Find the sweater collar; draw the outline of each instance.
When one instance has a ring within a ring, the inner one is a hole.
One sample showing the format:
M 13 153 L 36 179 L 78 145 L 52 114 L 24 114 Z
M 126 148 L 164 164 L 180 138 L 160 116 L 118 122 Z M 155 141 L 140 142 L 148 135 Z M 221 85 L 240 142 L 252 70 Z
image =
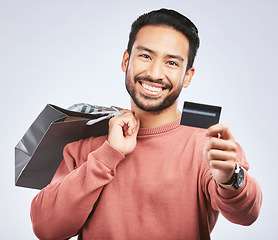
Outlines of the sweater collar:
M 150 128 L 140 128 L 138 134 L 138 136 L 154 135 L 164 133 L 175 129 L 179 127 L 180 125 L 180 119 L 179 119 L 175 121 L 161 126 Z

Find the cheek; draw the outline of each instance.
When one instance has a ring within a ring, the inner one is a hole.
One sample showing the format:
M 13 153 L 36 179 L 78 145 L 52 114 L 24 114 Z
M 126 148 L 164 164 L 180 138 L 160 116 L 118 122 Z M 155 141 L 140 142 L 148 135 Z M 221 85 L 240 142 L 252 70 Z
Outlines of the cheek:
M 180 88 L 183 84 L 185 75 L 184 71 L 174 71 L 173 73 L 173 70 L 170 74 L 169 72 L 167 76 L 168 78 L 171 82 L 174 87 Z
M 136 76 L 136 75 L 141 74 L 147 71 L 149 67 L 149 63 L 145 62 L 135 59 L 132 59 L 134 60 L 130 62 L 130 73 Z

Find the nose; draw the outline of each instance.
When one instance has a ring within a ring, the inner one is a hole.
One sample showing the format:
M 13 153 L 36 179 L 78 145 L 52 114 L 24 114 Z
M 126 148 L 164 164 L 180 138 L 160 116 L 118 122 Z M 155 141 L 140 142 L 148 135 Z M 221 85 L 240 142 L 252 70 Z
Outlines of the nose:
M 152 61 L 149 66 L 146 73 L 147 73 L 148 76 L 154 80 L 159 80 L 160 78 L 160 80 L 164 78 L 163 66 L 162 65 L 159 61 Z

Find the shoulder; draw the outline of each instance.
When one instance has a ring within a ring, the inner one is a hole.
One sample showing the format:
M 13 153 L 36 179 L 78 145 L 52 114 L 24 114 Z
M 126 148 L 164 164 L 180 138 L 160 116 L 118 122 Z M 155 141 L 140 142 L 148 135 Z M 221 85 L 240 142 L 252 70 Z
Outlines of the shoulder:
M 208 139 L 205 135 L 205 133 L 206 129 L 199 128 L 180 125 L 178 129 L 178 133 L 179 137 L 184 139 L 187 143 L 195 146 L 196 147 L 200 147 L 200 148 L 204 147 Z
M 94 151 L 100 147 L 107 138 L 107 136 L 101 136 L 99 137 L 91 137 L 86 139 L 82 139 L 68 144 L 65 147 L 63 152 L 64 160 L 66 161 L 70 161 L 74 160 L 76 163 L 76 165 L 80 165 L 86 161 L 87 161 L 88 154 Z

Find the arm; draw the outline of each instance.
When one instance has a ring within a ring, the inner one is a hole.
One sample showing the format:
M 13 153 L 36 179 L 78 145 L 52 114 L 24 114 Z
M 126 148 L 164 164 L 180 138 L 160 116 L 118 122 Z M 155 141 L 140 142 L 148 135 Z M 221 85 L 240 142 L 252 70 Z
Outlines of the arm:
M 227 127 L 222 124 L 217 124 L 208 129 L 207 134 L 209 138 L 204 150 L 204 158 L 209 168 L 205 175 L 207 189 L 210 197 L 212 206 L 215 210 L 220 211 L 225 218 L 234 223 L 245 225 L 251 225 L 258 217 L 262 202 L 262 193 L 257 181 L 248 174 L 249 165 L 246 160 L 242 149 L 235 141 L 233 136 Z M 240 166 L 244 168 L 245 177 L 243 186 L 236 190 L 229 190 L 224 188 L 224 185 L 220 186 L 219 184 L 225 184 L 229 182 L 234 172 L 235 162 L 238 162 Z
M 67 239 L 77 234 L 87 219 L 93 208 L 94 204 L 98 198 L 104 186 L 112 180 L 115 174 L 115 170 L 117 165 L 125 156 L 135 148 L 137 133 L 139 129 L 139 123 L 131 112 L 124 111 L 122 116 L 112 118 L 109 123 L 109 129 L 108 140 L 104 142 L 100 138 L 83 140 L 67 145 L 64 150 L 64 159 L 54 177 L 51 184 L 45 188 L 33 199 L 31 207 L 31 217 L 34 231 L 38 238 L 43 239 Z
M 82 154 L 79 150 L 86 147 L 87 142 L 82 140 L 78 142 L 73 143 L 66 146 L 64 152 L 64 159 L 57 172 L 51 184 L 44 188 L 33 200 L 31 206 L 31 216 L 34 232 L 39 239 L 66 239 L 77 234 L 79 230 L 85 222 L 93 207 L 103 187 L 111 181 L 115 173 L 115 169 L 117 165 L 124 157 L 123 155 L 112 148 L 106 140 L 97 150 L 88 154 L 87 160 L 81 164 Z M 75 165 L 77 168 L 73 169 Z

